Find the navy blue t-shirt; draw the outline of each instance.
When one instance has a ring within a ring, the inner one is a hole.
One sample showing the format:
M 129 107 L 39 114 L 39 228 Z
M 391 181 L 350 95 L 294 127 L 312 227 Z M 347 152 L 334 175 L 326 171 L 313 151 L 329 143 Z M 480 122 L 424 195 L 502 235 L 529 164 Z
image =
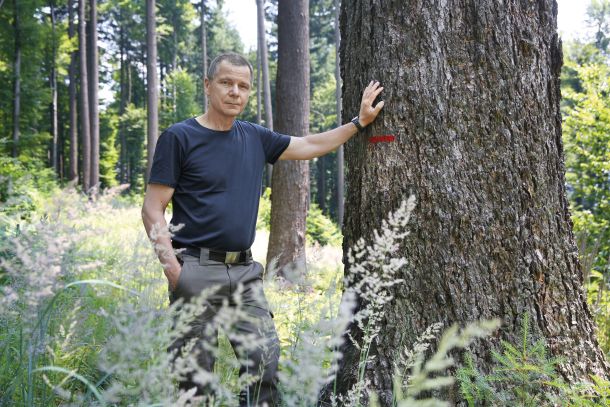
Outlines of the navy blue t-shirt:
M 156 145 L 149 183 L 164 184 L 176 189 L 172 198 L 173 214 L 171 225 L 185 224 L 183 228 L 176 232 L 172 240 L 175 247 L 193 246 L 232 251 L 247 250 L 254 241 L 258 208 L 262 185 L 262 174 L 265 163 L 274 164 L 290 143 L 290 137 L 248 122 L 236 121 L 229 131 L 217 131 L 206 128 L 199 124 L 194 117 L 173 125 L 161 134 Z

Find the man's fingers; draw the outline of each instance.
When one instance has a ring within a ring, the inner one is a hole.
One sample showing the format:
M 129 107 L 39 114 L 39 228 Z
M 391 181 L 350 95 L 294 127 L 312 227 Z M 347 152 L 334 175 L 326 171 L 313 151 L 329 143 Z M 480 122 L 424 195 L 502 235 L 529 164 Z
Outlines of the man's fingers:
M 366 90 L 363 95 L 362 102 L 362 103 L 370 106 L 378 95 L 382 92 L 384 88 L 380 86 L 375 89 L 375 87 Z M 379 83 L 377 81 L 376 86 L 379 86 Z
M 376 115 L 377 114 L 378 114 L 383 107 L 384 105 L 384 101 L 380 101 L 375 107 L 374 110 Z

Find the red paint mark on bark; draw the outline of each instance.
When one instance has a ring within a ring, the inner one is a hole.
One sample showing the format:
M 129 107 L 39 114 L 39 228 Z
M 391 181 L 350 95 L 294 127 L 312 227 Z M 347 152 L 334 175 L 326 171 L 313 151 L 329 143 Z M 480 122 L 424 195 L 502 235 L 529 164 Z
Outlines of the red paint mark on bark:
M 386 135 L 381 135 L 373 136 L 369 138 L 369 143 L 373 144 L 380 143 L 391 142 L 395 141 L 395 136 L 390 134 Z

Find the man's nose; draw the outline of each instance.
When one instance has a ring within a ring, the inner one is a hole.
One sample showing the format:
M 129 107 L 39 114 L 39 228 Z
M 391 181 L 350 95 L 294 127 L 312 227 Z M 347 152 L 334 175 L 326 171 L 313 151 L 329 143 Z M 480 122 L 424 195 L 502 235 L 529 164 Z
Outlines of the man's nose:
M 237 84 L 233 84 L 235 85 L 231 86 L 229 90 L 230 94 L 234 95 L 238 94 L 238 86 Z

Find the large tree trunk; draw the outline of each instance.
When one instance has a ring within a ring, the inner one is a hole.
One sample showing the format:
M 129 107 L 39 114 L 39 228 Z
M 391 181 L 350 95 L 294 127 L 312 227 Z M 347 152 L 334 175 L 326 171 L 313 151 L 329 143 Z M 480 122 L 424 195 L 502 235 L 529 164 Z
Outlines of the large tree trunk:
M 280 1 L 278 7 L 278 70 L 276 84 L 277 109 L 276 114 L 276 131 L 300 137 L 308 134 L 309 120 L 309 9 L 307 0 L 294 0 L 292 1 Z M 271 226 L 267 258 L 267 265 L 275 259 L 280 272 L 285 265 L 305 266 L 305 238 L 309 191 L 309 163 L 305 161 L 279 161 L 275 166 L 272 179 L 271 218 Z M 263 55 L 263 65 L 266 60 Z
M 340 58 L 339 48 L 340 50 L 340 29 L 339 25 L 340 5 L 340 0 L 334 0 L 335 14 L 334 25 L 335 23 L 335 38 L 336 60 L 335 72 L 336 88 L 336 104 L 337 126 L 342 126 L 342 114 L 341 110 L 342 106 L 341 91 Z M 344 147 L 340 146 L 337 150 L 337 187 L 337 218 L 339 226 L 342 227 L 344 215 L 344 191 L 345 187 L 344 178 Z
M 157 61 L 157 50 L 155 20 L 155 0 L 147 0 L 146 5 L 146 21 L 147 43 L 147 106 L 148 110 L 147 119 L 147 159 L 146 180 L 148 180 L 151 168 L 153 157 L 158 135 L 158 82 L 156 65 Z
M 90 189 L 91 155 L 90 119 L 88 87 L 87 58 L 86 26 L 85 21 L 86 0 L 78 0 L 78 6 L 79 20 L 78 24 L 79 46 L 79 63 L 80 85 L 80 117 L 82 148 L 82 172 L 83 188 L 87 193 Z
M 78 182 L 78 146 L 77 123 L 77 94 L 76 84 L 77 70 L 77 52 L 73 51 L 70 56 L 69 77 L 69 128 L 70 150 L 69 155 L 70 159 L 68 180 Z M 68 0 L 69 24 L 68 30 L 70 39 L 74 37 L 75 33 L 73 13 L 73 0 Z
M 205 11 L 206 9 L 205 4 L 205 0 L 201 0 L 201 37 L 203 72 L 203 77 L 207 77 L 208 63 L 207 40 L 206 24 L 205 17 Z M 202 90 L 203 100 L 203 111 L 206 112 L 208 111 L 208 101 L 206 92 Z
M 555 0 L 524 1 L 450 1 L 443 3 L 427 0 L 417 2 L 356 0 L 341 5 L 341 66 L 344 83 L 344 112 L 358 112 L 361 91 L 371 79 L 381 80 L 386 106 L 377 121 L 345 146 L 348 166 L 344 250 L 361 238 L 368 239 L 384 218 L 412 193 L 418 201 L 410 227 L 411 232 L 399 254 L 407 258 L 409 264 L 402 271 L 403 282 L 393 288 L 394 301 L 386 306 L 383 331 L 366 374 L 383 405 L 390 405 L 394 362 L 398 351 L 411 346 L 417 336 L 433 323 L 463 323 L 479 319 L 498 318 L 503 322 L 498 336 L 470 345 L 477 366 L 487 372 L 491 366 L 490 347 L 498 346 L 500 339 L 518 343 L 521 315 L 530 313 L 534 333 L 544 338 L 552 355 L 566 358 L 559 371 L 569 381 L 588 379 L 588 374 L 608 372 L 595 336 L 595 327 L 587 304 L 565 191 L 561 130 L 559 74 L 562 63 L 561 45 L 557 33 Z M 346 392 L 356 380 L 359 350 L 347 345 L 337 385 L 340 392 Z M 369 136 L 395 135 L 395 142 L 370 143 Z M 453 404 L 459 397 L 454 389 L 445 395 Z
M 17 157 L 19 153 L 20 125 L 21 89 L 21 37 L 20 18 L 17 0 L 14 0 L 14 18 L 13 22 L 14 34 L 14 56 L 13 65 L 14 69 L 13 76 L 13 88 L 14 92 L 13 97 L 13 134 L 12 157 Z
M 99 181 L 99 161 L 100 157 L 99 122 L 98 94 L 99 80 L 97 36 L 97 0 L 89 0 L 89 33 L 88 37 L 89 41 L 87 49 L 89 53 L 88 58 L 89 72 L 88 76 L 89 82 L 89 100 L 90 122 L 91 152 L 90 187 L 97 188 Z
M 265 30 L 264 5 L 264 0 L 256 0 L 257 8 L 257 29 L 258 41 L 257 43 L 262 69 L 264 96 L 265 124 L 266 127 L 273 130 L 273 119 L 269 72 L 267 44 Z M 267 184 L 271 186 L 272 180 L 272 166 L 267 164 Z

